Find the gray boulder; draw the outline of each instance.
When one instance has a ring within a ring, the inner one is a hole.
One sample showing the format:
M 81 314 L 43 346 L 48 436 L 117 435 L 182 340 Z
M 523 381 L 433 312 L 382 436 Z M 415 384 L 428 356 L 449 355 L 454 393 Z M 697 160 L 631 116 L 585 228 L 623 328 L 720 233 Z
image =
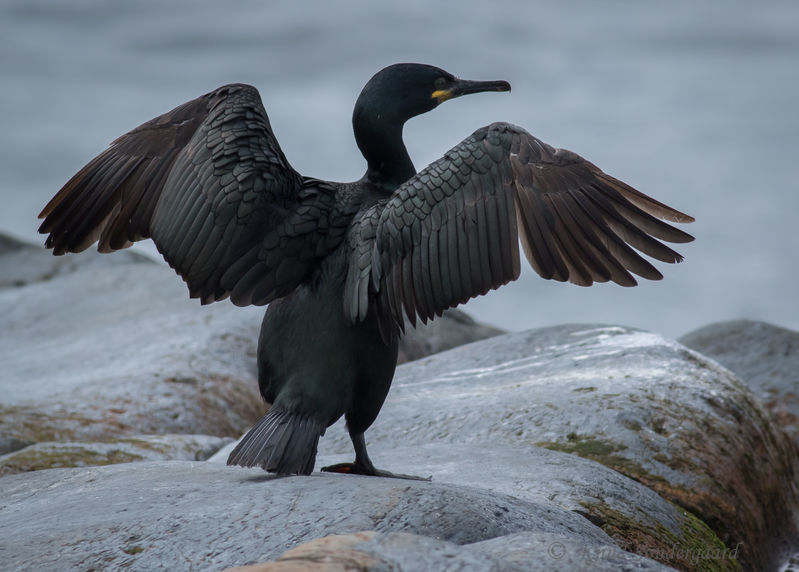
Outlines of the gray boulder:
M 329 536 L 306 543 L 285 553 L 276 561 L 227 569 L 226 572 L 284 572 L 288 570 L 317 570 L 321 562 L 328 572 L 351 570 L 450 570 L 484 572 L 490 571 L 537 572 L 550 572 L 584 570 L 615 572 L 622 569 L 629 572 L 674 570 L 650 559 L 626 552 L 612 544 L 592 542 L 554 533 L 538 532 L 522 532 L 462 546 L 438 539 L 401 532 L 378 533 L 371 530 L 351 534 Z
M 259 308 L 236 308 L 227 303 L 204 307 L 187 297 L 184 287 L 171 270 L 158 264 L 131 263 L 109 267 L 94 265 L 51 280 L 0 290 L 0 312 L 5 339 L 0 350 L 4 371 L 0 381 L 0 447 L 0 453 L 8 453 L 26 444 L 51 441 L 98 441 L 141 434 L 181 433 L 236 437 L 266 410 L 258 394 L 253 356 L 262 312 Z
M 745 568 L 773 569 L 797 538 L 797 492 L 799 457 L 796 447 L 740 379 L 711 360 L 655 334 L 619 327 L 572 325 L 505 335 L 451 350 L 399 367 L 388 401 L 367 437 L 376 466 L 406 474 L 417 467 L 402 463 L 402 448 L 447 447 L 464 447 L 463 455 L 447 474 L 447 480 L 468 461 L 486 470 L 493 466 L 483 455 L 509 445 L 514 462 L 521 463 L 538 446 L 592 459 L 635 480 L 693 514 L 712 528 L 731 551 L 739 547 L 738 557 Z M 351 448 L 344 432 L 332 430 L 319 446 L 326 456 L 320 463 L 348 460 Z M 415 472 L 445 478 L 432 469 L 447 470 L 446 460 L 435 458 Z M 614 520 L 598 515 L 597 523 Z
M 793 331 L 760 321 L 736 320 L 711 324 L 683 336 L 679 341 L 685 345 L 715 360 L 739 376 L 752 390 L 759 399 L 775 416 L 778 422 L 795 440 L 799 440 L 799 332 Z
M 161 461 L 76 469 L 54 469 L 0 478 L 0 520 L 3 566 L 9 569 L 215 569 L 273 559 L 297 544 L 327 535 L 372 530 L 382 533 L 406 532 L 463 546 L 518 532 L 541 532 L 581 540 L 591 546 L 613 544 L 607 535 L 585 519 L 548 501 L 531 502 L 484 490 L 435 483 L 326 474 L 307 477 L 274 478 L 261 471 L 182 461 Z
M 683 569 L 693 569 L 690 554 L 699 547 L 721 553 L 726 549 L 714 532 L 693 515 L 667 501 L 643 485 L 596 462 L 569 454 L 537 447 L 521 447 L 501 442 L 478 445 L 465 439 L 465 443 L 433 441 L 424 444 L 393 442 L 388 468 L 432 477 L 432 481 L 493 491 L 531 502 L 553 502 L 584 517 L 599 527 L 613 539 L 614 545 L 635 553 L 647 553 L 672 566 Z M 208 460 L 223 465 L 234 444 L 230 444 Z M 324 454 L 318 460 L 318 466 L 345 460 L 350 453 L 343 456 Z M 736 570 L 737 561 L 731 560 L 718 568 Z M 337 426 L 330 430 L 337 433 Z
M 382 469 L 433 477 L 432 483 L 315 474 L 308 478 L 274 479 L 261 472 L 221 466 L 230 447 L 222 448 L 209 463 L 154 459 L 199 459 L 249 427 L 264 411 L 255 383 L 255 345 L 263 310 L 222 304 L 200 307 L 169 268 L 134 257 L 117 265 L 118 256 L 38 257 L 45 251 L 0 241 L 0 274 L 0 313 L 7 338 L 0 348 L 0 454 L 0 472 L 140 460 L 126 465 L 44 471 L 0 477 L 0 551 L 13 567 L 153 567 L 158 562 L 208 569 L 272 560 L 303 543 L 334 534 L 368 533 L 369 537 L 345 538 L 331 553 L 354 552 L 375 559 L 374 569 L 434 567 L 452 557 L 464 568 L 530 569 L 531 562 L 547 563 L 538 569 L 610 569 L 617 564 L 633 569 L 773 569 L 797 538 L 797 449 L 736 375 L 701 355 L 654 334 L 612 326 L 565 326 L 494 337 L 400 366 L 385 407 L 367 436 L 374 461 Z M 440 324 L 457 324 L 447 338 L 429 326 L 421 339 L 407 338 L 411 358 L 475 336 L 490 335 L 455 312 Z M 351 459 L 352 448 L 342 424 L 337 424 L 320 443 L 318 466 Z M 398 559 L 403 545 L 412 550 L 415 561 Z

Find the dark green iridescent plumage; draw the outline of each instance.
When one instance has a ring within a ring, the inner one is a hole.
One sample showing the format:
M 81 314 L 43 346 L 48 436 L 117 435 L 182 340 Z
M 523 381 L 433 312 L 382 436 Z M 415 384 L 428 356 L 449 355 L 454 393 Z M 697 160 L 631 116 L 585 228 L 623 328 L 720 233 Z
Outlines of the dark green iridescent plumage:
M 73 177 L 43 209 L 41 229 L 54 253 L 79 252 L 99 240 L 99 251 L 113 251 L 149 237 L 189 287 L 190 295 L 208 303 L 229 297 L 237 305 L 268 304 L 258 348 L 259 387 L 272 408 L 235 448 L 228 463 L 256 466 L 282 474 L 312 472 L 318 439 L 326 427 L 344 415 L 355 447 L 357 461 L 334 469 L 380 475 L 367 456 L 363 434 L 378 414 L 390 386 L 397 357 L 397 339 L 406 322 L 427 321 L 443 311 L 519 277 L 520 268 L 519 242 L 531 266 L 543 277 L 582 285 L 610 281 L 626 286 L 636 285 L 632 274 L 653 280 L 663 277 L 638 251 L 664 262 L 678 262 L 682 257 L 659 241 L 688 242 L 693 237 L 661 221 L 689 222 L 693 219 L 627 186 L 572 152 L 553 148 L 516 126 L 499 122 L 479 129 L 417 175 L 401 137 L 405 120 L 430 110 L 447 99 L 481 91 L 509 91 L 507 82 L 469 82 L 431 66 L 398 63 L 377 73 L 364 88 L 352 113 L 356 140 L 368 163 L 365 177 L 353 183 L 332 183 L 304 177 L 293 170 L 279 147 L 256 89 L 243 84 L 226 85 L 144 124 L 120 138 Z

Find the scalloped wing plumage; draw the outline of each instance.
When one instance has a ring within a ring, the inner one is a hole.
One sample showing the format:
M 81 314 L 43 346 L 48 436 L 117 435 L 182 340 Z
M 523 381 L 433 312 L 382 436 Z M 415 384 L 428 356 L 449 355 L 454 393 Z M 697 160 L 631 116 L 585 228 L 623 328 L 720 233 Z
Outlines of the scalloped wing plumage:
M 237 305 L 264 304 L 293 290 L 319 261 L 342 240 L 348 220 L 337 212 L 336 188 L 304 179 L 291 168 L 276 140 L 256 88 L 242 84 L 231 83 L 145 123 L 114 141 L 111 146 L 77 173 L 43 209 L 40 232 L 49 233 L 45 244 L 57 254 L 82 251 L 99 239 L 98 250 L 106 252 L 124 248 L 141 239 L 152 238 L 164 258 L 186 281 L 192 297 L 199 297 L 204 304 L 230 296 Z
M 595 282 L 613 281 L 626 287 L 637 284 L 633 274 L 656 281 L 663 275 L 635 250 L 666 263 L 680 262 L 681 256 L 659 241 L 688 242 L 693 238 L 659 219 L 688 223 L 694 219 L 647 196 L 611 176 L 573 152 L 553 148 L 518 127 L 500 122 L 480 129 L 396 190 L 380 213 L 379 220 L 362 219 L 376 226 L 360 232 L 373 245 L 371 262 L 363 263 L 368 248 L 359 244 L 358 310 L 347 317 L 360 320 L 365 314 L 363 286 L 370 282 L 379 313 L 402 331 L 405 315 L 415 325 L 417 317 L 424 322 L 448 309 L 517 278 L 520 272 L 519 241 L 530 264 L 541 277 L 588 286 Z M 353 295 L 348 286 L 345 296 Z

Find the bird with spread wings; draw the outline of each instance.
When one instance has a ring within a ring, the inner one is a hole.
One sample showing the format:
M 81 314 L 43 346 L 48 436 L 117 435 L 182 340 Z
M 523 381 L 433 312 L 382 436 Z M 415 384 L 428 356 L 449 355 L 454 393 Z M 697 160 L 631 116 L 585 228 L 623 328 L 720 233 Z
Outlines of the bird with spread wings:
M 352 183 L 335 183 L 302 176 L 292 168 L 279 146 L 256 88 L 241 84 L 226 85 L 139 126 L 118 139 L 71 178 L 43 209 L 41 230 L 55 255 L 79 252 L 98 242 L 101 253 L 119 250 L 148 237 L 185 282 L 191 295 L 205 304 L 228 298 L 236 305 L 269 305 L 258 344 L 259 387 L 271 408 L 234 450 L 228 462 L 285 474 L 308 474 L 313 470 L 319 436 L 343 414 L 356 451 L 355 462 L 336 465 L 329 470 L 391 476 L 375 468 L 368 457 L 363 434 L 377 416 L 391 384 L 397 357 L 397 340 L 408 320 L 413 325 L 518 278 L 521 268 L 519 243 L 530 266 L 543 278 L 583 285 L 611 281 L 626 287 L 636 285 L 634 275 L 655 281 L 663 276 L 641 253 L 667 264 L 681 261 L 681 256 L 662 242 L 685 243 L 693 237 L 663 221 L 686 223 L 694 219 L 632 188 L 571 151 L 553 148 L 518 126 L 498 122 L 479 129 L 417 174 L 402 140 L 402 127 L 409 118 L 431 110 L 444 101 L 466 94 L 511 89 L 505 81 L 476 82 L 460 79 L 438 68 L 419 64 L 397 64 L 380 71 L 364 87 L 353 111 L 354 136 L 368 164 L 366 176 Z

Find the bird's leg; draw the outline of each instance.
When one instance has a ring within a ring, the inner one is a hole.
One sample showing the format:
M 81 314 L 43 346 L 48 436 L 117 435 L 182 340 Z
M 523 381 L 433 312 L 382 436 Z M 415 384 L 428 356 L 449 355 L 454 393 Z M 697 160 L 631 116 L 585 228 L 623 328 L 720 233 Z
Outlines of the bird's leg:
M 365 438 L 363 433 L 352 435 L 351 436 L 356 455 L 355 463 L 341 463 L 325 467 L 320 470 L 327 472 L 354 474 L 392 478 L 430 481 L 432 477 L 420 477 L 411 475 L 397 474 L 386 471 L 379 470 L 374 466 L 369 457 L 366 450 Z

